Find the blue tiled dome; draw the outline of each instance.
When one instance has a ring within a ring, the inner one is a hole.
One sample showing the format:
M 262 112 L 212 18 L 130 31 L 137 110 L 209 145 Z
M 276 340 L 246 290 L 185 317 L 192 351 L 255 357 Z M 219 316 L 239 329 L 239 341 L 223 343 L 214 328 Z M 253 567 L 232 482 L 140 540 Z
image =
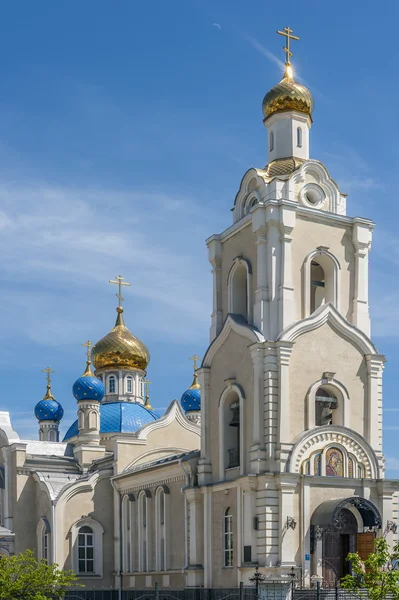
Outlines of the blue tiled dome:
M 55 421 L 59 422 L 62 418 L 64 413 L 63 409 L 59 402 L 54 399 L 43 399 L 38 402 L 34 409 L 34 413 L 36 417 L 39 421 Z
M 201 407 L 201 395 L 199 387 L 193 388 L 191 387 L 184 392 L 181 398 L 181 406 L 185 412 L 190 411 L 199 411 Z
M 105 403 L 100 405 L 100 433 L 130 433 L 138 431 L 144 425 L 158 419 L 160 416 L 156 411 L 147 409 L 139 403 L 121 402 Z M 78 435 L 78 421 L 76 420 L 70 427 L 64 437 L 64 441 Z
M 101 401 L 103 397 L 105 392 L 103 384 L 98 378 L 93 375 L 83 375 L 74 382 L 73 388 L 73 395 L 78 401 L 88 399 Z

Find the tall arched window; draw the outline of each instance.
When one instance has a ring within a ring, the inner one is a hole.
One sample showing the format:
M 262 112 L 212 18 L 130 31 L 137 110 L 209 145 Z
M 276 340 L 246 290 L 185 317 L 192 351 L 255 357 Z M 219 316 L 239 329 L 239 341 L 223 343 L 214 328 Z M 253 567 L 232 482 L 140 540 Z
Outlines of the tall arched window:
M 233 567 L 233 560 L 234 556 L 233 551 L 233 517 L 230 508 L 226 508 L 224 515 L 224 529 L 223 533 L 224 555 L 224 567 Z
M 98 429 L 98 415 L 97 411 L 93 410 L 89 412 L 89 428 L 90 430 L 94 430 Z
M 167 569 L 166 562 L 166 526 L 165 503 L 165 492 L 163 488 L 158 488 L 156 496 L 156 566 L 157 571 L 163 571 Z
M 79 409 L 78 414 L 78 427 L 79 429 L 83 429 L 84 427 L 84 411 L 81 409 Z
M 123 571 L 126 573 L 131 571 L 131 516 L 129 495 L 124 495 L 122 502 L 122 527 L 123 549 Z
M 310 308 L 311 314 L 320 306 L 325 303 L 326 299 L 325 288 L 325 277 L 324 270 L 318 262 L 312 260 L 311 265 L 311 279 L 310 302 Z
M 88 526 L 83 526 L 79 528 L 78 537 L 78 573 L 94 573 L 94 533 L 92 529 Z
M 235 314 L 240 315 L 250 323 L 252 319 L 251 281 L 252 275 L 251 266 L 249 262 L 241 258 L 235 260 L 228 277 L 228 312 Z
M 41 518 L 38 523 L 36 531 L 37 539 L 37 550 L 38 560 L 44 560 L 47 564 L 50 560 L 50 527 L 48 522 L 46 518 Z
M 274 149 L 274 133 L 275 132 L 271 131 L 269 137 L 269 152 L 272 152 Z
M 108 380 L 108 390 L 110 394 L 112 394 L 116 393 L 116 381 L 115 376 L 111 375 Z
M 138 538 L 139 550 L 139 571 L 143 572 L 148 570 L 148 560 L 147 537 L 148 533 L 147 526 L 147 500 L 145 492 L 141 492 L 139 496 L 139 534 Z
M 297 147 L 302 147 L 302 129 L 301 127 L 297 127 Z
M 140 395 L 143 399 L 144 397 L 144 378 L 141 377 L 140 380 Z
M 338 406 L 338 401 L 336 397 L 329 391 L 323 388 L 319 388 L 316 392 L 315 420 L 315 425 L 318 426 L 333 425 L 333 412 Z
M 125 381 L 126 383 L 126 393 L 130 394 L 133 393 L 133 380 L 131 376 L 127 376 Z
M 56 438 L 56 431 L 52 429 L 49 432 L 49 438 L 48 436 L 49 441 L 57 441 Z

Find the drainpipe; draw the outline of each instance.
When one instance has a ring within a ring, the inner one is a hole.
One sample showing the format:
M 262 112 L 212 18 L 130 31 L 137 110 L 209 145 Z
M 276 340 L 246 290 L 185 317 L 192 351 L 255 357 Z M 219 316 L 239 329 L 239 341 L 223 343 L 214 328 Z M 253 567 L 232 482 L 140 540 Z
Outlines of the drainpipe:
M 185 565 L 182 570 L 183 571 L 188 568 L 189 557 L 188 534 L 188 503 L 186 495 L 184 495 L 185 502 L 184 506 L 185 510 L 184 509 L 185 519 Z M 183 465 L 182 459 L 180 459 L 179 464 L 185 476 L 186 480 L 186 487 L 188 487 L 190 483 L 190 476 L 186 470 Z M 181 491 L 183 492 L 184 487 Z
M 122 600 L 122 553 L 123 549 L 122 544 L 122 499 L 120 494 L 118 490 L 115 485 L 114 481 L 111 478 L 111 483 L 113 487 L 115 492 L 117 495 L 119 500 L 118 505 L 119 503 L 119 562 L 118 567 L 117 574 L 119 578 L 118 595 L 118 600 Z
M 55 505 L 54 501 L 51 501 L 51 521 L 50 525 L 51 529 L 51 555 L 50 560 L 53 565 L 56 561 L 56 543 L 57 539 L 56 534 L 56 528 L 55 509 Z

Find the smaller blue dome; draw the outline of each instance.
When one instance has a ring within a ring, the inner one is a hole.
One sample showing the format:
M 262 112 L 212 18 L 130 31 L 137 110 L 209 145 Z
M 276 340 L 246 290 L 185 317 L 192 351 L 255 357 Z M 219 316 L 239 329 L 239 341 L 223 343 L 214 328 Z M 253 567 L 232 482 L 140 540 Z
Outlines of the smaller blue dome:
M 58 422 L 62 419 L 64 412 L 62 407 L 59 402 L 54 399 L 44 399 L 38 402 L 34 410 L 34 414 L 39 421 L 54 421 Z
M 182 407 L 185 412 L 190 411 L 199 411 L 201 407 L 201 395 L 199 386 L 195 388 L 191 387 L 184 392 L 182 396 L 180 401 Z
M 103 397 L 105 392 L 103 384 L 98 378 L 93 375 L 83 375 L 74 382 L 73 388 L 73 395 L 78 401 L 87 399 L 101 401 Z

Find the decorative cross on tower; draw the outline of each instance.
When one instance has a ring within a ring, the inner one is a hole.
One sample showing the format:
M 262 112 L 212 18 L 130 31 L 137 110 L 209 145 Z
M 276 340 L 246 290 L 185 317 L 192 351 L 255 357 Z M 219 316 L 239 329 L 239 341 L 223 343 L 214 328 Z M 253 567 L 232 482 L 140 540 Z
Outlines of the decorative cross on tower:
M 54 398 L 51 392 L 51 374 L 56 372 L 52 371 L 50 367 L 45 368 L 41 371 L 46 373 L 47 385 L 47 390 L 45 396 L 43 397 L 44 401 L 46 399 L 50 399 L 54 400 Z
M 194 372 L 196 371 L 197 367 L 197 360 L 199 360 L 199 357 L 195 354 L 189 359 L 193 361 L 193 366 Z
M 144 405 L 146 409 L 152 410 L 153 408 L 150 403 L 149 400 L 149 387 L 148 387 L 152 382 L 147 379 L 145 379 L 145 403 Z
M 92 344 L 90 340 L 89 340 L 81 345 L 84 347 L 87 347 L 86 355 L 87 357 L 87 362 L 90 363 L 91 363 L 91 352 Z
M 286 66 L 290 66 L 290 58 L 292 57 L 292 53 L 290 50 L 290 40 L 293 40 L 298 41 L 300 38 L 291 34 L 294 32 L 291 30 L 289 26 L 284 28 L 283 27 L 283 31 L 278 30 L 277 33 L 278 34 L 283 36 L 286 37 L 286 46 L 283 47 L 284 51 L 286 54 Z
M 119 287 L 118 293 L 116 295 L 117 299 L 118 297 L 119 303 L 118 305 L 121 309 L 122 305 L 122 301 L 123 303 L 124 299 L 122 296 L 122 286 L 131 286 L 131 284 L 124 281 L 124 277 L 123 276 L 120 275 L 116 276 L 115 280 L 109 280 L 109 283 L 118 285 Z

